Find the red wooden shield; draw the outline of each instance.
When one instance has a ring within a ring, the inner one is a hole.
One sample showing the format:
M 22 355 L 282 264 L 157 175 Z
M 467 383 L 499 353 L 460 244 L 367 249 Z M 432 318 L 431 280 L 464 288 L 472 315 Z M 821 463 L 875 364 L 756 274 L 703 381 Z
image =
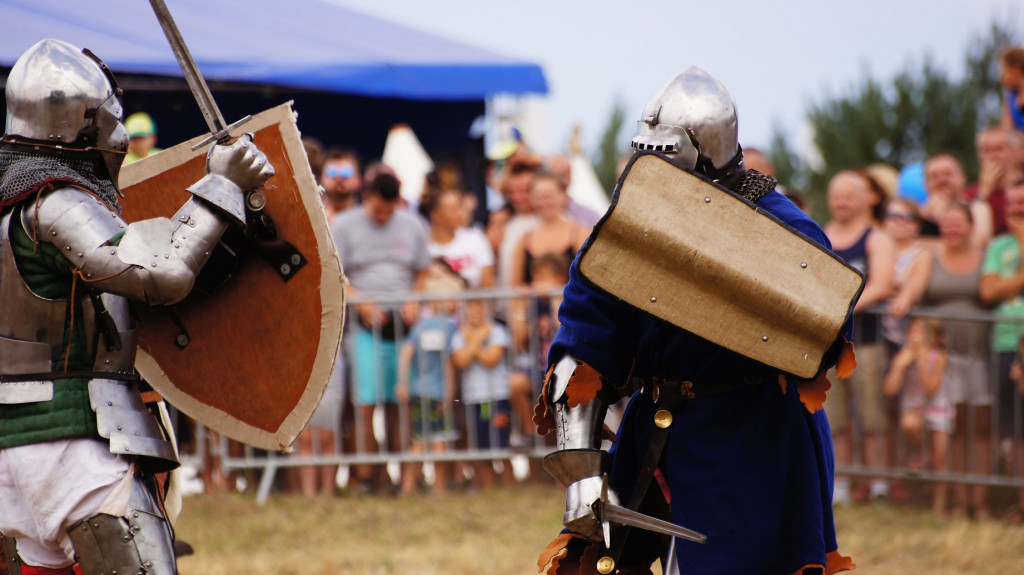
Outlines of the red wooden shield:
M 176 317 L 160 307 L 149 308 L 141 321 L 136 368 L 174 406 L 200 422 L 231 437 L 262 449 L 285 450 L 309 421 L 325 389 L 339 349 L 345 308 L 344 278 L 289 102 L 257 115 L 241 129 L 255 133 L 254 140 L 277 171 L 263 187 L 267 200 L 264 212 L 273 219 L 279 237 L 293 244 L 308 262 L 287 281 L 254 252 L 244 257 L 229 281 L 208 295 L 195 292 L 173 307 Z M 131 222 L 156 217 L 171 217 L 191 195 L 185 189 L 204 175 L 206 149 L 190 150 L 198 138 L 123 167 L 120 177 L 124 220 Z M 191 341 L 182 349 L 175 342 L 183 327 Z

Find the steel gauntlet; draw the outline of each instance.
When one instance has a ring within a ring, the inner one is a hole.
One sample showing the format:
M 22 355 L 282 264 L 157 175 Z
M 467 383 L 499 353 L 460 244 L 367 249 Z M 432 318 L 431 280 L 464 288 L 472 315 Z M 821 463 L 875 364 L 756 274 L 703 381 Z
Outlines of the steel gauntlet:
M 217 207 L 231 219 L 241 225 L 245 224 L 245 203 L 244 193 L 257 187 L 275 174 L 274 169 L 265 156 L 254 144 L 252 134 L 246 133 L 230 144 L 210 146 L 206 162 L 207 174 L 187 190 L 194 195 Z

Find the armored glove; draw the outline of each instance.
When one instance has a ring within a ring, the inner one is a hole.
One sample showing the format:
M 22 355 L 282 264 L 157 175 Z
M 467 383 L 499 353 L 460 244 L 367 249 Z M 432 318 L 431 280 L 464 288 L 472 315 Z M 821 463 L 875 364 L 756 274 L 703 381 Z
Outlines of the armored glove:
M 245 224 L 244 193 L 257 187 L 275 174 L 274 170 L 264 154 L 254 145 L 252 133 L 245 133 L 231 144 L 211 146 L 206 160 L 207 175 L 187 189 L 194 195 L 214 205 L 239 224 Z

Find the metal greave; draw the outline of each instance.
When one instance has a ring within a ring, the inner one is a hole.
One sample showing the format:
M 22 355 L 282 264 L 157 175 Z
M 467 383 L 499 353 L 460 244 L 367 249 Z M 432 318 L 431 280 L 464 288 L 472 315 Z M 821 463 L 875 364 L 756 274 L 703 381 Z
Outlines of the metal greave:
M 80 566 L 84 575 L 125 574 L 177 575 L 177 570 L 171 529 L 156 501 L 155 496 L 146 485 L 142 476 L 137 475 L 132 482 L 130 497 L 125 515 L 120 517 L 106 514 L 98 514 L 74 525 L 68 531 Z

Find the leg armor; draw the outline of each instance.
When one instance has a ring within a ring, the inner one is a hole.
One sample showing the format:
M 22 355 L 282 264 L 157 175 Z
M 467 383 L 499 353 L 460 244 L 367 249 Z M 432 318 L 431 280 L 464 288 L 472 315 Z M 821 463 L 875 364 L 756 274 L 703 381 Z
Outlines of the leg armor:
M 177 573 L 171 529 L 151 492 L 142 477 L 136 477 L 133 481 L 125 515 L 121 517 L 101 513 L 73 525 L 68 531 L 83 575 L 120 574 L 136 574 L 173 575 Z
M 675 551 L 676 547 L 676 542 L 675 538 L 672 538 L 662 559 L 663 575 L 680 575 L 680 569 L 677 556 Z

